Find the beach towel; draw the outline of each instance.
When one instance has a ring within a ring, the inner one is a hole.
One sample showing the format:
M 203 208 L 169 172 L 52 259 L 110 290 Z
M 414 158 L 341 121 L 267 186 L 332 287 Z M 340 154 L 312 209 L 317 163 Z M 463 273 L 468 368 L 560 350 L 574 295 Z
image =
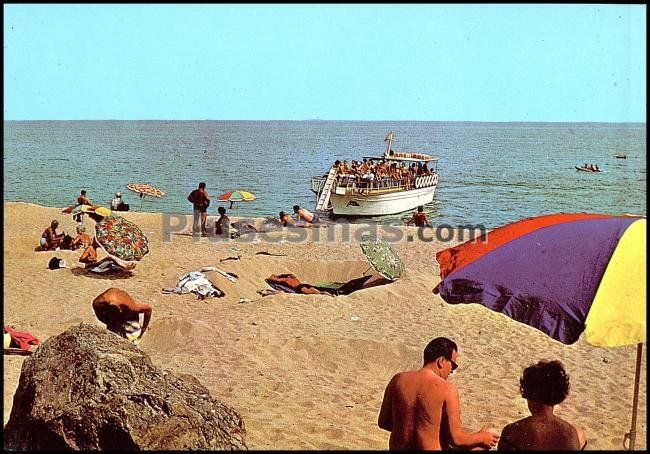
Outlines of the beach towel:
M 203 299 L 210 296 L 219 297 L 225 296 L 225 292 L 214 285 L 211 281 L 207 279 L 203 273 L 197 271 L 193 271 L 180 276 L 179 277 L 179 281 L 176 287 L 172 288 L 163 288 L 163 293 L 175 293 L 179 294 L 192 293 L 196 293 L 199 299 Z
M 366 276 L 362 276 L 358 278 L 353 279 L 344 283 L 334 282 L 318 282 L 314 284 L 314 287 L 319 290 L 336 295 L 347 295 L 355 291 L 359 290 L 363 288 L 365 283 L 373 276 L 371 274 Z
M 39 345 L 40 341 L 34 336 L 29 333 L 25 332 L 16 331 L 11 327 L 5 324 L 4 328 L 4 332 L 9 334 L 11 337 L 11 342 L 10 346 L 14 345 L 21 349 L 26 351 L 30 351 L 30 345 Z
M 276 289 L 285 291 L 289 293 L 314 294 L 321 294 L 321 292 L 309 284 L 300 282 L 296 277 L 296 276 L 290 273 L 285 273 L 287 274 L 273 275 L 264 280 L 271 286 Z

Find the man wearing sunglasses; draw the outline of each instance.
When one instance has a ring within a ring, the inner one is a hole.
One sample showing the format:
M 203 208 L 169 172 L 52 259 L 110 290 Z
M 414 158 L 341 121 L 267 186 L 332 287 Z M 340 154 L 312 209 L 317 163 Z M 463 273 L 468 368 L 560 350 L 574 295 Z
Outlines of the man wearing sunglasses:
M 499 439 L 487 426 L 474 433 L 468 433 L 462 427 L 460 417 L 460 407 L 458 391 L 453 383 L 447 381 L 447 377 L 457 368 L 457 344 L 451 340 L 443 337 L 435 338 L 425 347 L 423 357 L 423 367 L 416 371 L 401 372 L 393 376 L 386 388 L 378 420 L 379 427 L 391 432 L 389 443 L 389 450 L 441 450 L 453 447 L 467 449 L 478 448 L 489 449 L 495 446 Z

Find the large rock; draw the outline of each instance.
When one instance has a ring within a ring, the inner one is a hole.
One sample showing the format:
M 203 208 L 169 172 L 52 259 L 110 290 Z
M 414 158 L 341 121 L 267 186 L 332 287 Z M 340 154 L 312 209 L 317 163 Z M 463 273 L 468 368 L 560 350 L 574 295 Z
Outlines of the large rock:
M 183 450 L 246 449 L 244 422 L 236 411 L 210 396 L 208 390 L 190 375 L 178 376 L 154 367 L 148 356 L 128 341 L 100 327 L 82 323 L 43 343 L 38 350 L 24 361 L 9 421 L 4 430 L 4 449 L 29 450 L 50 449 L 101 450 L 113 449 L 140 450 Z

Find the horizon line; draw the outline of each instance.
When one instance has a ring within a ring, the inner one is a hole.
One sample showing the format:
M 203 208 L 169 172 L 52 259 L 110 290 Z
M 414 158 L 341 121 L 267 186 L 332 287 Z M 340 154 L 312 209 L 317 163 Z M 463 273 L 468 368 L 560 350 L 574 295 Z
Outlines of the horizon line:
M 441 123 L 543 123 L 596 123 L 619 124 L 644 124 L 648 121 L 632 120 L 621 121 L 605 120 L 393 120 L 389 119 L 379 120 L 338 119 L 333 120 L 313 118 L 315 119 L 171 119 L 157 119 L 153 118 L 131 119 L 103 118 L 79 119 L 5 119 L 2 120 L 6 122 L 12 121 L 33 122 L 40 121 L 64 122 L 73 121 L 169 121 L 182 122 L 211 121 L 215 122 L 220 121 L 247 122 L 418 122 Z

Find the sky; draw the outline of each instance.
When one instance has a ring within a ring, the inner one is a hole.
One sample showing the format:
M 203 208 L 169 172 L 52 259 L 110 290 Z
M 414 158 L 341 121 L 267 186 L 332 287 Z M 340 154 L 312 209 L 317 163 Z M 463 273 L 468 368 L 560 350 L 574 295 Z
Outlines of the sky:
M 353 4 L 4 4 L 4 120 L 152 119 L 179 120 L 268 120 L 463 121 L 646 122 L 646 5 L 568 4 Z

